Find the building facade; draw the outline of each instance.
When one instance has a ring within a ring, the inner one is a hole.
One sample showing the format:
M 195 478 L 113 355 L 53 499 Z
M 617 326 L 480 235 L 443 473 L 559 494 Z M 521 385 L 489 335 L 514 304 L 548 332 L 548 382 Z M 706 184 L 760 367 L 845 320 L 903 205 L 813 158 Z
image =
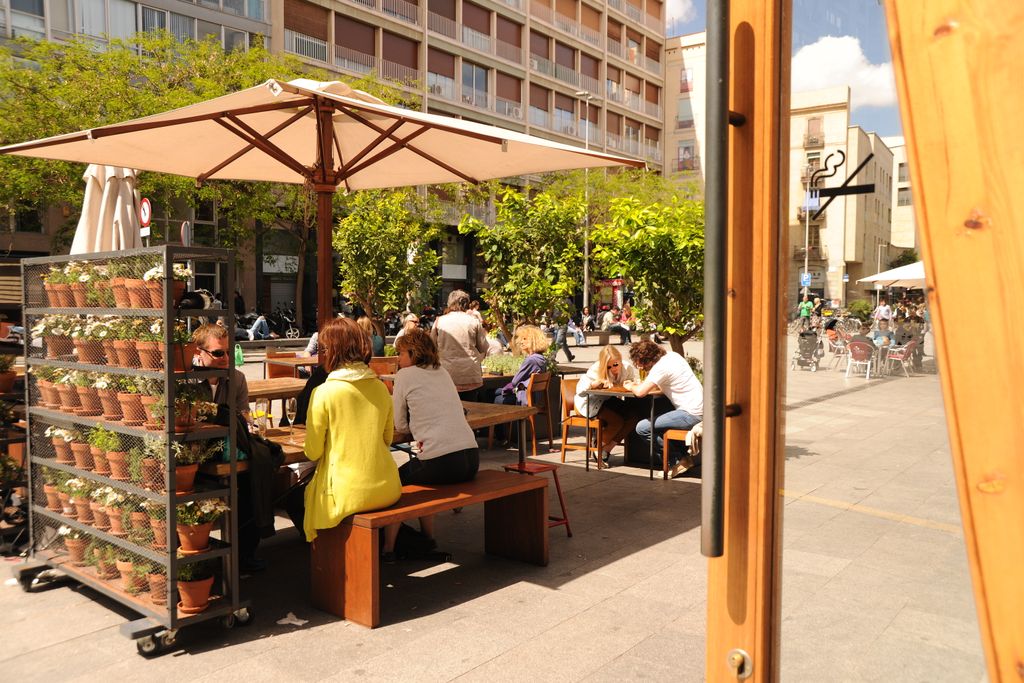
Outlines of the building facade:
M 789 290 L 798 302 L 805 289 L 801 284 L 801 273 L 810 274 L 809 295 L 831 299 L 838 298 L 844 305 L 853 300 L 870 298 L 875 289 L 856 281 L 882 270 L 897 252 L 892 251 L 893 153 L 877 135 L 850 124 L 849 87 L 841 87 L 792 94 L 791 106 L 789 206 L 790 210 L 790 246 Z M 835 167 L 841 151 L 846 160 L 831 177 L 817 179 L 816 187 L 837 187 L 870 155 L 874 155 L 850 183 L 875 185 L 873 193 L 835 197 L 820 217 L 814 218 L 818 205 L 805 203 L 805 195 L 816 170 Z
M 678 37 L 669 38 L 666 44 L 666 72 L 665 81 L 667 103 L 665 129 L 665 173 L 693 177 L 703 185 L 703 166 L 701 162 L 706 120 L 705 114 L 706 96 L 705 78 L 706 68 L 706 32 L 701 32 Z
M 892 151 L 894 167 L 892 173 L 894 179 L 893 194 L 891 198 L 892 212 L 892 243 L 893 247 L 918 251 L 919 247 L 916 231 L 916 226 L 913 209 L 910 180 L 905 142 L 903 137 L 887 137 L 882 139 Z

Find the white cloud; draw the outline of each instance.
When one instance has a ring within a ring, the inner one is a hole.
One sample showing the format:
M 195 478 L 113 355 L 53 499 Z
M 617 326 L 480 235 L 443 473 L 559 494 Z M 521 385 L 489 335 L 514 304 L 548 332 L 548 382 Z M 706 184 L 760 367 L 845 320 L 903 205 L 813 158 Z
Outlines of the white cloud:
M 669 25 L 679 22 L 685 23 L 694 20 L 698 14 L 693 0 L 668 0 L 666 10 L 666 18 Z
M 851 107 L 885 107 L 897 104 L 892 63 L 871 64 L 864 55 L 859 39 L 852 36 L 824 36 L 814 43 L 801 48 L 792 58 L 792 91 L 797 92 L 844 85 L 849 85 L 851 89 Z

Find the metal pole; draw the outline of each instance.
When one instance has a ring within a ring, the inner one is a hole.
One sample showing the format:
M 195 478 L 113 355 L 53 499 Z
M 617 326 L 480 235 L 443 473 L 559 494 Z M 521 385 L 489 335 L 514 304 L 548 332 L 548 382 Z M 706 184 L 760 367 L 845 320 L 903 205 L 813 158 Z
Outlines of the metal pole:
M 810 204 L 810 198 L 811 178 L 809 173 L 806 184 L 805 201 L 806 206 L 805 209 L 805 249 L 803 274 L 805 279 L 808 277 L 809 269 L 809 234 L 810 212 L 809 208 Z M 803 287 L 803 294 L 806 295 L 809 293 L 809 286 Z
M 587 308 L 590 304 L 589 233 L 589 168 L 585 168 L 585 205 L 584 242 L 583 306 Z M 584 98 L 585 112 L 584 132 L 585 136 L 585 149 L 589 151 L 589 102 L 592 96 L 588 91 L 580 91 L 575 94 L 579 97 Z

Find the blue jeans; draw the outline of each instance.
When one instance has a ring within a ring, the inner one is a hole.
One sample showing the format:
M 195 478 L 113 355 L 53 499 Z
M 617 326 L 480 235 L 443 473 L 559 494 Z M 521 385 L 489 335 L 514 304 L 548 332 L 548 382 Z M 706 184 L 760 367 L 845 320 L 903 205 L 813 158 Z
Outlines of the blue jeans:
M 568 361 L 572 362 L 574 358 L 569 349 L 566 338 L 566 326 L 563 326 L 556 327 L 555 336 L 556 355 L 558 347 L 565 351 L 564 352 Z
M 617 324 L 613 324 L 607 329 L 611 332 L 619 334 L 620 338 L 620 345 L 631 344 L 631 333 L 628 327 Z
M 270 335 L 270 331 L 269 324 L 263 316 L 259 316 L 249 331 L 253 340 L 259 340 L 268 339 Z
M 702 417 L 694 416 L 683 410 L 675 409 L 656 416 L 653 430 L 655 439 L 655 452 L 656 456 L 662 452 L 663 446 L 663 440 L 662 436 L 666 430 L 671 429 L 689 430 L 694 426 L 702 421 Z M 649 443 L 652 435 L 651 420 L 645 419 L 638 423 L 635 432 Z M 682 451 L 683 445 L 674 443 L 670 448 L 670 460 L 672 464 L 683 455 Z
M 576 344 L 578 346 L 585 346 L 585 336 L 583 331 L 577 326 L 573 325 L 567 329 L 572 332 L 575 338 Z

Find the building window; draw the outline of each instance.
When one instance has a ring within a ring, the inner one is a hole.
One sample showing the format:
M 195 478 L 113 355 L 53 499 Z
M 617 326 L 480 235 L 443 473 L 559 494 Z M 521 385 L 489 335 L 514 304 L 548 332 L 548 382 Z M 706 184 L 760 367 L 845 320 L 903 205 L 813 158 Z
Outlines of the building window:
M 42 213 L 36 209 L 24 209 L 16 212 L 11 219 L 11 227 L 14 232 L 25 233 L 43 233 Z
M 183 42 L 195 39 L 195 28 L 193 18 L 171 12 L 170 15 L 170 31 L 179 42 Z
M 898 166 L 898 181 L 902 183 L 908 182 L 909 180 L 907 165 L 906 163 L 900 163 Z
M 488 86 L 487 71 L 484 67 L 468 62 L 463 62 L 462 69 L 462 96 L 464 103 L 483 108 L 488 108 Z
M 107 33 L 106 20 L 106 7 L 103 0 L 79 0 L 78 6 L 79 10 L 78 15 L 81 32 L 87 35 L 95 37 L 100 37 Z
M 165 11 L 143 6 L 142 9 L 142 31 L 166 30 L 167 26 L 167 17 Z
M 138 31 L 137 20 L 137 7 L 135 3 L 124 0 L 109 0 L 110 22 L 109 34 L 111 38 L 128 39 Z
M 697 170 L 697 162 L 695 152 L 695 146 L 693 141 L 678 142 L 676 166 L 676 171 L 690 171 Z
M 688 97 L 678 99 L 676 125 L 676 129 L 689 129 L 694 127 L 694 122 L 691 101 Z
M 688 93 L 692 91 L 693 85 L 693 68 L 686 68 L 680 70 L 680 86 L 679 93 Z
M 898 188 L 897 203 L 898 206 L 910 206 L 912 203 L 912 197 L 910 188 Z

